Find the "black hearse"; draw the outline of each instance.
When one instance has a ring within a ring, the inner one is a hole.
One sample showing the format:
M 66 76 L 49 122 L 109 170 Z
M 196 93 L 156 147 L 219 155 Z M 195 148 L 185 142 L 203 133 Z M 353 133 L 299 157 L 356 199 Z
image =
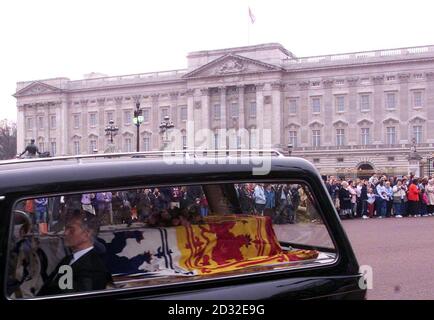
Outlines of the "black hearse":
M 121 299 L 211 299 L 215 300 L 250 299 L 365 299 L 366 292 L 358 263 L 322 179 L 312 164 L 300 158 L 282 156 L 277 152 L 222 154 L 208 152 L 199 156 L 183 150 L 181 155 L 175 152 L 165 153 L 149 152 L 130 154 L 113 154 L 7 161 L 0 163 L 0 285 L 3 299 L 98 299 L 107 297 Z M 105 288 L 96 290 L 66 290 L 60 294 L 40 295 L 40 290 L 60 261 L 71 252 L 65 240 L 65 225 L 68 213 L 75 211 L 85 211 L 98 219 L 100 228 L 94 244 L 112 278 Z

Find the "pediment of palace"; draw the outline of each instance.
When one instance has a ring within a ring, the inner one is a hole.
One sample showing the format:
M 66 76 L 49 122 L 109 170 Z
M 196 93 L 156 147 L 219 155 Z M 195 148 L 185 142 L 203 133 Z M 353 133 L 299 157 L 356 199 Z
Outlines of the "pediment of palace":
M 12 96 L 17 97 L 46 94 L 53 93 L 58 93 L 62 91 L 61 89 L 44 83 L 39 81 L 36 81 L 32 83 L 16 92 L 16 93 Z
M 257 60 L 252 59 L 237 55 L 232 54 L 228 54 L 212 61 L 184 75 L 183 78 L 194 78 L 207 77 L 222 76 L 238 74 L 260 73 L 284 70 L 280 67 Z

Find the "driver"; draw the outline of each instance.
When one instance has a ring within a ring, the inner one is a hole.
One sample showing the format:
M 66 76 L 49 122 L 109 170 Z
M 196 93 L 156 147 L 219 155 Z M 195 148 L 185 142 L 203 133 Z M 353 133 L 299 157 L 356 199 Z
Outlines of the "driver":
M 106 288 L 106 286 L 112 283 L 112 278 L 97 250 L 98 245 L 95 242 L 98 231 L 98 219 L 95 215 L 83 210 L 75 210 L 68 213 L 64 235 L 65 244 L 71 249 L 72 254 L 65 257 L 50 275 L 39 292 L 38 296 L 95 290 L 101 290 Z M 72 270 L 72 288 L 61 288 L 59 281 L 61 274 L 59 270 L 64 265 L 69 265 Z

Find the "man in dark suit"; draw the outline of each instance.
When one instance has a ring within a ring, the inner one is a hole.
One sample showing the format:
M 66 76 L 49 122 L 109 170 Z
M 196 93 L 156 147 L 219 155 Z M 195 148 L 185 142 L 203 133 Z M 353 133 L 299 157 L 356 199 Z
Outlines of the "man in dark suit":
M 84 210 L 75 210 L 67 214 L 65 229 L 65 245 L 71 249 L 72 253 L 63 258 L 47 279 L 40 291 L 38 292 L 38 296 L 61 294 L 66 294 L 74 292 L 79 292 L 105 289 L 108 284 L 112 282 L 111 276 L 98 252 L 98 248 L 94 247 L 95 239 L 98 232 L 98 220 L 96 216 Z M 72 280 L 70 284 L 65 287 L 64 276 L 64 269 L 72 270 Z

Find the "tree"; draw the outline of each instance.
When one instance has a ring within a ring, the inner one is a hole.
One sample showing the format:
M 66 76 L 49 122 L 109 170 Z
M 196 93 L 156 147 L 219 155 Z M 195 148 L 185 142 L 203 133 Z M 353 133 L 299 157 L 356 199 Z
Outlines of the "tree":
M 5 119 L 0 121 L 0 160 L 16 158 L 17 150 L 17 128 L 16 123 Z

